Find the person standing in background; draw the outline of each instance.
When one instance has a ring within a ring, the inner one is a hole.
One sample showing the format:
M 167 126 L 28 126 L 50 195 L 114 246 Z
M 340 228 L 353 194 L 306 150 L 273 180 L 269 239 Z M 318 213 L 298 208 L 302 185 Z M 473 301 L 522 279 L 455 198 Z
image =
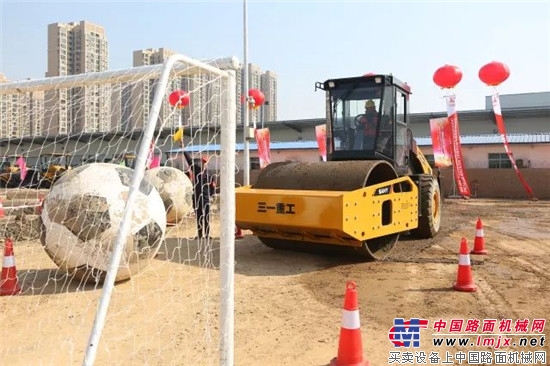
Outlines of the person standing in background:
M 193 185 L 193 205 L 195 212 L 197 224 L 197 238 L 210 238 L 210 206 L 211 196 L 215 187 L 207 171 L 207 159 L 204 158 L 193 160 L 190 153 L 184 150 L 182 151 L 188 166 L 188 175 Z M 183 132 L 180 132 L 181 128 L 174 136 L 174 142 L 180 142 L 183 150 L 184 149 L 183 142 Z

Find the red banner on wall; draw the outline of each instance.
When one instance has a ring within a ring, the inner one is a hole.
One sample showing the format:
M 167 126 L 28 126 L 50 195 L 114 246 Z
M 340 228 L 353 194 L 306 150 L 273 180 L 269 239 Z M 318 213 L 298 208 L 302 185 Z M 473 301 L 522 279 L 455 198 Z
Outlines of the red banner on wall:
M 27 169 L 26 162 L 25 158 L 23 156 L 19 156 L 16 161 L 16 165 L 18 165 L 20 170 L 20 177 L 21 181 L 24 181 L 27 173 Z
M 450 123 L 448 117 L 443 117 L 441 118 L 434 118 L 430 119 L 430 128 L 435 165 L 438 167 L 447 167 L 452 166 L 452 132 Z
M 500 101 L 498 93 L 495 88 L 492 98 L 493 111 L 494 111 L 497 127 L 503 142 L 505 150 L 511 162 L 512 166 L 515 171 L 527 194 L 530 199 L 535 199 L 533 191 L 523 176 L 518 168 L 508 142 L 506 130 L 501 110 Z
M 327 125 L 323 124 L 321 125 L 317 125 L 315 128 L 316 138 L 319 149 L 319 152 L 321 157 L 323 161 L 327 161 L 327 157 L 326 136 L 326 126 Z
M 148 169 L 152 169 L 160 166 L 161 159 L 161 155 L 155 153 L 155 145 L 154 141 L 151 141 L 148 154 L 147 161 L 147 167 Z
M 455 180 L 459 194 L 465 197 L 470 197 L 471 194 L 466 175 L 462 154 L 457 112 L 456 113 L 455 98 L 454 94 L 446 97 L 447 110 L 448 120 L 449 120 L 452 137 L 453 170 Z
M 261 129 L 255 129 L 255 136 L 258 149 L 258 155 L 260 162 L 260 168 L 262 169 L 266 167 L 271 162 L 270 147 L 270 133 L 269 128 L 265 128 Z

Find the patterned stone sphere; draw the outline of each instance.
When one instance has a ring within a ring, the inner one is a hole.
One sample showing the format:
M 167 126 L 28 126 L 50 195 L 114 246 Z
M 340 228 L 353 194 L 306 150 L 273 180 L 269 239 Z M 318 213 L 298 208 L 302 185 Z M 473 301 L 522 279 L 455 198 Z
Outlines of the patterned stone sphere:
M 65 173 L 53 186 L 44 200 L 41 216 L 41 242 L 46 252 L 59 268 L 67 273 L 87 282 L 100 283 L 105 279 L 117 235 L 121 226 L 133 173 L 132 169 L 119 165 L 104 163 L 93 163 L 80 166 Z M 130 229 L 124 240 L 124 247 L 115 282 L 129 279 L 149 264 L 150 260 L 156 255 L 165 236 L 166 228 L 166 218 L 163 202 L 158 192 L 147 178 L 143 178 L 137 194 L 130 222 Z
M 179 223 L 192 212 L 193 208 L 192 204 L 193 190 L 192 183 L 185 173 L 178 169 L 172 167 L 162 166 L 147 171 L 146 176 L 154 186 L 160 194 L 164 204 L 166 213 L 166 220 L 168 224 L 174 225 Z

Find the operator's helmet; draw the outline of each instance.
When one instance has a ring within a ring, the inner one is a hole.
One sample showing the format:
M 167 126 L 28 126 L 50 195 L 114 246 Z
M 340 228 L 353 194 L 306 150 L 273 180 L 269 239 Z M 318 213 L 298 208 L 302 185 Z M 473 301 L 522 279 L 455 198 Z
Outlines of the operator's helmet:
M 375 107 L 375 102 L 372 100 L 367 100 L 365 104 L 365 109 L 371 108 Z

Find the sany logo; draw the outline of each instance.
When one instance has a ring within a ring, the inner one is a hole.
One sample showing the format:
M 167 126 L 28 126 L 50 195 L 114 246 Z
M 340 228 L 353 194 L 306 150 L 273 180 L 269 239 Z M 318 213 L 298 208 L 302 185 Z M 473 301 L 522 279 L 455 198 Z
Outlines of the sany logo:
M 406 321 L 402 318 L 394 318 L 394 326 L 389 330 L 388 335 L 389 339 L 394 345 L 394 347 L 409 347 L 420 348 L 420 328 L 427 329 L 429 320 L 425 319 L 412 318 Z
M 374 194 L 374 196 L 389 194 L 390 192 L 390 187 L 388 186 L 384 187 L 382 187 L 377 189 Z
M 389 192 L 389 187 L 384 187 L 386 188 L 380 188 L 378 189 L 378 193 L 379 195 L 384 194 L 390 193 Z

